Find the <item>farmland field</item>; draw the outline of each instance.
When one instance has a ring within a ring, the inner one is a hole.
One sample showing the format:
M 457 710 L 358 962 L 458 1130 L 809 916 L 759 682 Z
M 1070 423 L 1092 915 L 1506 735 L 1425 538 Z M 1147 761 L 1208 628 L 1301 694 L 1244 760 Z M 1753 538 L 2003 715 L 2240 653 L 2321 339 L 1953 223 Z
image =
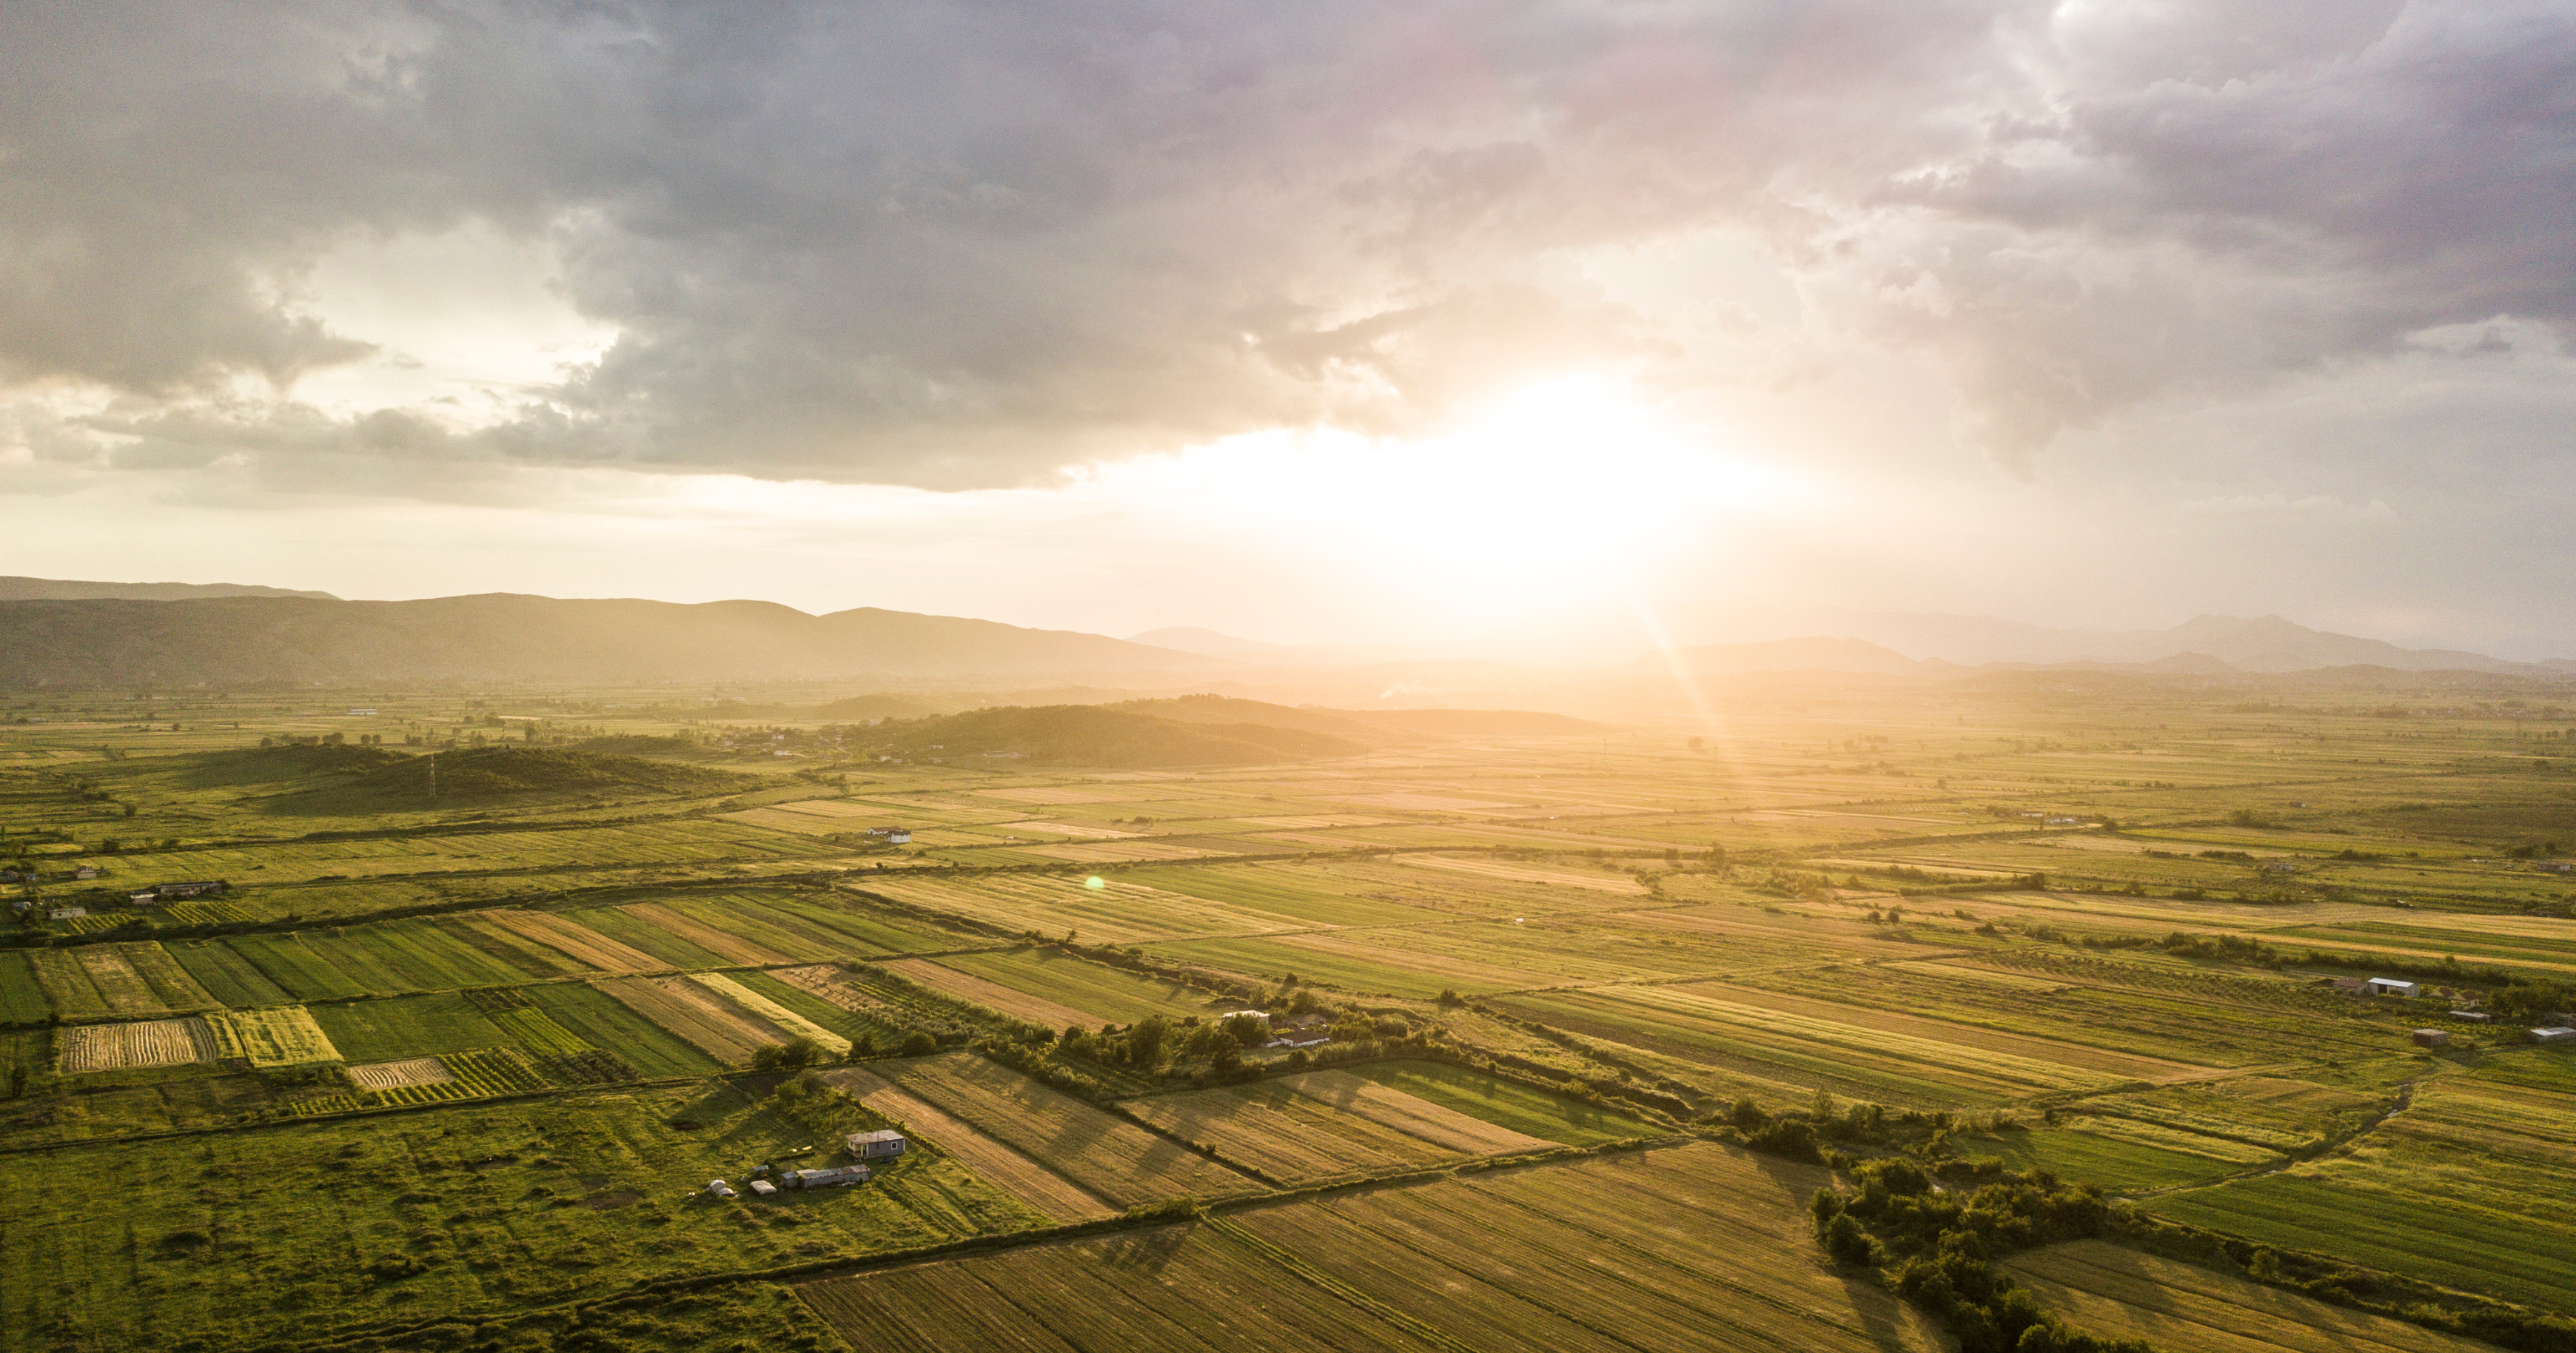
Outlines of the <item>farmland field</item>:
M 1258 1182 L 1012 1071 L 971 1056 L 953 1054 L 921 1061 L 881 1063 L 873 1069 L 899 1087 L 1021 1154 L 1040 1161 L 1115 1208 L 1132 1207 L 1183 1196 L 1211 1199 L 1263 1191 Z
M 13 952 L 0 952 L 0 1024 L 23 1024 L 43 1022 L 52 1008 L 27 954 Z
M 463 996 L 438 994 L 318 1005 L 307 1007 L 332 1044 L 351 1062 L 388 1061 L 495 1046 L 508 1040 Z
M 1963 1331 L 1885 1284 L 1916 1243 L 1865 1211 L 1922 1169 L 1926 1214 L 2028 1169 L 1990 1208 L 2053 1208 L 1990 1255 L 2077 1330 L 2185 1348 L 2451 1348 L 2443 1329 L 2494 1328 L 2533 1348 L 2576 1313 L 2576 1054 L 2525 1034 L 2576 1006 L 2576 705 L 2561 678 L 2491 673 L 2149 676 L 2009 672 L 1952 678 L 1719 682 L 1705 711 L 1555 717 L 1422 708 L 1373 677 L 1353 710 L 1229 703 L 1208 712 L 1340 728 L 1366 755 L 1109 770 L 900 744 L 915 717 L 819 713 L 851 690 L 509 690 L 18 692 L 0 730 L 0 857 L 41 871 L 40 906 L 0 914 L 0 1353 L 164 1347 L 196 1353 L 460 1353 L 655 1344 L 739 1306 L 759 1322 L 700 1341 L 836 1346 L 787 1283 L 867 1348 L 1940 1348 Z M 504 733 L 523 764 L 589 765 L 561 787 L 433 806 L 365 787 Z M 914 1145 L 859 1187 L 718 1199 L 706 1183 L 842 1161 L 845 1133 L 896 1124 Z M 1833 1265 L 1807 1208 L 1820 1187 L 1879 1238 L 1873 1262 Z M 2143 1218 L 2200 1228 L 2156 1252 L 2271 1256 L 2203 1270 L 2109 1246 Z M 122 891 L 185 876 L 227 879 L 221 898 L 131 907 Z M 869 709 L 985 706 L 980 688 Z M 2367 997 L 2365 977 L 2415 980 L 2426 999 Z M 2323 1281 L 2351 1304 L 2322 1308 L 2285 1285 Z M 901 847 L 859 832 L 894 822 L 920 829 Z M 877 1257 L 972 1238 L 972 1252 Z
M 1606 1349 L 1624 1346 L 1600 1331 L 1617 1330 L 1654 1348 L 1934 1350 L 1943 1342 L 1922 1318 L 1873 1288 L 1845 1284 L 1810 1257 L 1802 1199 L 1822 1172 L 1802 1175 L 1706 1147 L 1559 1168 L 1369 1192 L 1318 1203 L 1288 1203 L 1176 1228 L 909 1266 L 813 1284 L 802 1290 L 818 1312 L 868 1347 L 928 1350 L 973 1346 L 1298 1349 L 1422 1347 L 1425 1327 L 1471 1347 L 1509 1350 Z M 1604 1272 L 1575 1257 L 1602 1249 L 1621 1253 L 1618 1268 Z M 1272 1294 L 1257 1315 L 1242 1311 L 1241 1292 Z M 1698 1242 L 1712 1231 L 1736 1238 L 1722 1250 Z M 1140 1269 L 1156 1276 L 1143 1284 L 1117 1280 Z
M 1127 1111 L 1138 1119 L 1182 1140 L 1216 1149 L 1219 1159 L 1293 1187 L 1335 1177 L 1404 1172 L 1467 1156 L 1448 1142 L 1382 1123 L 1379 1116 L 1347 1111 L 1286 1083 L 1272 1082 L 1254 1086 L 1207 1090 L 1128 1101 Z
M 2302 1353 L 2483 1353 L 2492 1346 L 2356 1311 L 2192 1266 L 2098 1242 L 2080 1241 L 2019 1256 L 2006 1266 L 2048 1308 L 2069 1317 L 2077 1326 L 2108 1337 L 2144 1339 L 2158 1348 L 2204 1350 L 2214 1353 L 2258 1353 L 2284 1349 Z
M 984 1134 L 966 1122 L 862 1069 L 846 1069 L 825 1073 L 825 1079 L 908 1133 L 926 1137 L 933 1145 L 1037 1213 L 1059 1222 L 1076 1222 L 1111 1216 L 1116 1210 L 1066 1177 Z
M 341 1060 L 344 1056 L 309 1009 L 289 1007 L 213 1013 L 202 1018 L 213 1037 L 218 1056 L 242 1059 L 254 1067 L 279 1067 Z
M 680 978 L 597 979 L 593 985 L 635 1012 L 724 1064 L 748 1064 L 759 1047 L 786 1042 L 790 1034 L 727 1001 L 707 988 Z
M 190 1018 L 72 1026 L 64 1030 L 59 1045 L 63 1072 L 73 1074 L 175 1065 L 211 1060 L 217 1054 L 215 1041 L 202 1021 Z

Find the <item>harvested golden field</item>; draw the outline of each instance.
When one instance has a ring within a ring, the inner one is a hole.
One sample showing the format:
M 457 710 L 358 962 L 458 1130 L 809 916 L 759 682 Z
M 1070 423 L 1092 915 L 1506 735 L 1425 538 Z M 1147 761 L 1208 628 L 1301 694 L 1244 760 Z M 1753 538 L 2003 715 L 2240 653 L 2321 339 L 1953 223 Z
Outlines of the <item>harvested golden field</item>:
M 924 1138 L 989 1182 L 1053 1221 L 1071 1223 L 1114 1215 L 1116 1210 L 1069 1180 L 987 1136 L 964 1121 L 861 1068 L 843 1068 L 822 1073 L 824 1080 L 848 1093 L 907 1133 Z
M 1076 1025 L 1091 1026 L 1101 1022 L 1088 1013 L 963 972 L 928 959 L 901 959 L 884 962 L 881 966 L 903 978 L 940 993 L 990 1008 L 1013 1018 L 1055 1029 Z
M 1196 1091 L 1125 1101 L 1123 1111 L 1175 1137 L 1213 1147 L 1225 1160 L 1291 1187 L 1349 1175 L 1399 1173 L 1463 1158 L 1463 1153 L 1274 1082 Z M 1438 1108 L 1416 1099 L 1423 1109 Z
M 61 1031 L 59 1046 L 60 1068 L 66 1075 L 187 1064 L 213 1060 L 217 1055 L 216 1045 L 202 1021 L 191 1017 L 138 1022 L 65 1026 Z
M 1392 793 L 1362 793 L 1338 795 L 1344 801 L 1400 811 L 1427 812 L 1485 813 L 1509 811 L 1526 805 L 1452 796 L 1405 792 Z
M 1204 858 L 1218 852 L 1151 840 L 1128 840 L 1124 841 L 1095 841 L 1060 845 L 1019 847 L 1024 853 L 1069 861 L 1115 863 L 1166 861 Z
M 1265 1192 L 1260 1183 L 1150 1132 L 969 1052 L 903 1062 L 879 1062 L 871 1066 L 899 1086 L 1068 1178 L 1116 1208 L 1126 1208 L 1183 1196 L 1211 1199 Z
M 790 1035 L 734 1006 L 683 977 L 598 979 L 590 983 L 632 1010 L 724 1063 L 739 1065 L 748 1063 L 759 1047 L 785 1043 Z
M 1671 990 L 1748 1007 L 2005 1054 L 2159 1084 L 2207 1078 L 2219 1073 L 2213 1067 L 2128 1053 L 2093 1046 L 2000 1031 L 1961 1022 L 1905 1015 L 1877 1007 L 1864 1007 L 1718 982 L 1701 982 L 1676 985 Z
M 1645 896 L 1649 890 L 1630 875 L 1606 870 L 1588 871 L 1565 868 L 1542 868 L 1479 856 L 1407 855 L 1397 858 L 1404 865 L 1554 887 L 1567 887 L 1622 895 Z
M 563 917 L 549 913 L 504 908 L 478 914 L 481 918 L 553 949 L 582 964 L 601 970 L 615 972 L 654 971 L 671 965 Z
M 383 1090 L 403 1087 L 450 1083 L 458 1079 L 438 1057 L 421 1057 L 406 1060 L 347 1067 L 347 1075 L 362 1090 Z
M 2492 1353 L 2491 1345 L 2340 1307 L 2210 1270 L 2096 1241 L 2078 1241 L 2017 1255 L 2003 1264 L 2041 1303 L 2075 1327 L 2098 1336 L 2146 1340 L 2158 1348 L 2203 1353 Z
M 1455 1153 L 1478 1156 L 1556 1149 L 1557 1143 L 1517 1132 L 1451 1110 L 1418 1097 L 1343 1071 L 1318 1071 L 1285 1078 L 1278 1083 L 1297 1093 L 1343 1112 Z
M 645 902 L 624 905 L 617 909 L 732 962 L 748 966 L 758 966 L 789 961 L 791 956 L 779 954 L 743 938 L 708 925 L 660 903 Z
M 993 830 L 1017 832 L 1044 833 L 1089 840 L 1121 840 L 1136 837 L 1139 833 L 1096 825 L 1044 820 L 1025 820 L 995 824 Z
M 1178 1226 L 894 1268 L 806 1285 L 800 1294 L 860 1347 L 916 1353 L 963 1349 L 1176 1351 L 1221 1348 L 1257 1353 L 1306 1353 L 1310 1350 L 1493 1350 L 1497 1353 L 1630 1353 L 1643 1348 L 1729 1353 L 1932 1353 L 1949 1345 L 1928 1320 L 1883 1291 L 1826 1270 L 1809 1235 L 1804 1201 L 1826 1172 L 1695 1146 L 1258 1208 Z
M 211 1013 L 203 1018 L 216 1042 L 221 1057 L 245 1059 L 252 1067 L 286 1066 L 341 1060 L 341 1054 L 308 1010 L 301 1006 Z
M 851 1046 L 851 1040 L 819 1025 L 766 996 L 721 973 L 692 974 L 691 980 L 793 1035 L 801 1035 L 828 1049 L 836 1056 L 846 1056 Z

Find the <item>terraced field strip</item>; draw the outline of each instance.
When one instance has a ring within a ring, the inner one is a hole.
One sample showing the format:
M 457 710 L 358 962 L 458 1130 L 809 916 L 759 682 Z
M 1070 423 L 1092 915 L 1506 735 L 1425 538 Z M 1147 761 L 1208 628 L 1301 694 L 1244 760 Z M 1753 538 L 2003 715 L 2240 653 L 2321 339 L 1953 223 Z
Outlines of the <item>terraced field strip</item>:
M 899 1086 L 1068 1178 L 1115 1207 L 1126 1208 L 1182 1196 L 1216 1199 L 1265 1192 L 1264 1185 L 1154 1134 L 971 1053 L 954 1053 L 915 1061 L 874 1063 L 871 1067 Z
M 167 950 L 213 999 L 227 1007 L 243 1007 L 288 1003 L 295 998 L 263 974 L 248 958 L 218 939 L 180 942 Z
M 1089 840 L 1111 841 L 1133 838 L 1140 833 L 1097 825 L 1043 820 L 1027 820 L 994 824 L 992 830 L 1017 833 L 1043 833 Z
M 1464 1158 L 1464 1153 L 1386 1125 L 1371 1117 L 1336 1108 L 1319 1098 L 1301 1094 L 1286 1084 L 1272 1082 L 1126 1100 L 1121 1106 L 1127 1113 L 1181 1139 L 1215 1148 L 1225 1159 L 1259 1171 L 1263 1176 L 1294 1185 L 1353 1175 L 1396 1173 Z
M 347 1067 L 347 1073 L 353 1083 L 363 1090 L 381 1090 L 412 1086 L 450 1083 L 458 1079 L 438 1057 L 422 1057 L 400 1061 Z
M 853 1041 L 815 1022 L 722 973 L 692 974 L 691 980 L 793 1035 L 801 1035 L 828 1049 L 836 1056 L 847 1056 Z
M 644 902 L 622 905 L 618 910 L 654 925 L 734 963 L 747 966 L 760 966 L 791 961 L 790 956 L 778 953 L 682 914 L 660 903 Z
M 112 1001 L 97 988 L 88 969 L 79 959 L 75 950 L 55 948 L 36 949 L 28 955 L 34 975 L 53 1011 L 66 1020 L 105 1019 L 115 1014 Z
M 987 951 L 948 955 L 936 961 L 946 967 L 1088 1014 L 1092 1022 L 1129 1023 L 1156 1015 L 1172 1018 L 1207 1015 L 1217 1003 L 1209 992 L 1178 981 L 1139 973 L 1050 948 L 1032 947 L 1002 951 Z
M 89 945 L 73 951 L 95 988 L 116 1014 L 123 1015 L 159 1015 L 175 1013 L 160 997 L 117 945 Z M 190 1008 L 207 1008 L 216 1004 L 209 998 Z
M 0 951 L 0 1024 L 31 1024 L 45 1021 L 52 1008 L 26 954 L 18 951 Z
M 437 924 L 464 943 L 497 960 L 516 967 L 536 977 L 554 977 L 589 971 L 588 966 L 573 960 L 552 947 L 538 943 L 489 919 L 490 913 L 471 913 L 438 917 Z
M 1101 889 L 1088 888 L 1083 880 L 1037 875 L 997 875 L 967 880 L 898 877 L 891 875 L 864 879 L 865 889 L 908 904 L 969 917 L 1017 933 L 1028 929 L 1055 936 L 1070 930 L 1091 941 L 1118 943 L 1193 935 L 1266 933 L 1292 928 L 1282 917 L 1237 908 L 1120 879 L 1104 879 Z
M 2079 1241 L 2016 1255 L 2001 1265 L 2046 1308 L 2062 1316 L 2075 1328 L 2101 1337 L 2145 1340 L 2160 1349 L 2218 1353 L 2493 1353 L 2491 1345 L 2345 1308 L 2198 1267 L 2096 1241 Z
M 1329 1070 L 1282 1078 L 1276 1084 L 1347 1114 L 1373 1122 L 1449 1151 L 1475 1157 L 1554 1149 L 1557 1144 L 1457 1112 L 1411 1094 L 1344 1071 Z
M 1614 873 L 1541 868 L 1478 856 L 1451 856 L 1431 854 L 1412 854 L 1398 857 L 1400 864 L 1418 868 L 1431 868 L 1548 887 L 1566 887 L 1630 896 L 1646 896 L 1649 890 L 1632 876 Z
M 1817 1261 L 1802 1202 L 1826 1173 L 1701 1146 L 1233 1211 L 1195 1224 L 918 1264 L 812 1284 L 799 1290 L 812 1307 L 865 1348 L 901 1350 L 1246 1350 L 1287 1353 L 1319 1349 L 1518 1353 L 1627 1353 L 1659 1349 L 1754 1353 L 1931 1353 L 1948 1343 L 1924 1318 L 1874 1286 L 1844 1280 Z
M 1251 938 L 1181 941 L 1155 946 L 1163 952 L 1215 968 L 1273 980 L 1293 972 L 1302 979 L 1325 981 L 1359 991 L 1429 998 L 1444 989 L 1480 993 L 1549 986 L 1560 980 L 1546 971 L 1439 951 L 1437 929 L 1416 930 L 1334 931 Z
M 478 914 L 483 919 L 556 950 L 576 962 L 598 970 L 617 972 L 651 971 L 667 966 L 647 953 L 618 942 L 567 919 L 548 913 L 505 908 Z
M 1116 1210 L 1064 1177 L 978 1131 L 966 1122 L 860 1068 L 842 1068 L 822 1073 L 824 1080 L 847 1092 L 872 1111 L 896 1123 L 903 1132 L 922 1136 L 989 1182 L 1049 1219 L 1066 1224 L 1115 1215 Z
M 979 1004 L 1013 1018 L 1055 1029 L 1076 1025 L 1088 1027 L 1104 1022 L 1091 1013 L 1050 1001 L 926 959 L 896 959 L 879 965 L 903 978 L 955 998 Z
M 591 984 L 647 1019 L 727 1065 L 746 1065 L 759 1047 L 785 1043 L 790 1036 L 681 977 L 594 979 Z
M 301 1006 L 218 1012 L 203 1017 L 223 1057 L 244 1059 L 254 1067 L 297 1065 L 342 1060 L 339 1051 L 309 1011 Z
M 1878 1008 L 1857 1006 L 1719 982 L 1700 982 L 1670 986 L 1665 991 L 1704 996 L 1744 1006 L 2021 1057 L 2036 1062 L 2088 1070 L 2123 1079 L 2162 1084 L 2207 1078 L 2220 1073 L 2215 1067 L 2123 1053 L 2109 1049 L 1994 1030 L 1963 1023 L 1905 1015 Z
M 137 1022 L 72 1025 L 60 1030 L 59 1047 L 60 1068 L 66 1075 L 187 1064 L 214 1060 L 219 1054 L 215 1041 L 202 1021 L 193 1017 Z
M 1624 988 L 1522 994 L 1498 999 L 1495 1004 L 1510 1014 L 1579 1035 L 1719 1072 L 1761 1094 L 1808 1097 L 1817 1089 L 1891 1105 L 1933 1107 L 2004 1102 L 2031 1094 L 2030 1085 L 1952 1065 L 1942 1058 L 1908 1058 L 1814 1042 L 1797 1031 L 1634 1000 Z
M 368 1106 L 398 1106 L 458 1101 L 548 1089 L 548 1084 L 524 1055 L 514 1049 L 498 1048 L 455 1053 L 415 1060 L 436 1065 L 445 1075 L 443 1079 L 416 1079 L 393 1084 L 363 1088 L 360 1097 Z

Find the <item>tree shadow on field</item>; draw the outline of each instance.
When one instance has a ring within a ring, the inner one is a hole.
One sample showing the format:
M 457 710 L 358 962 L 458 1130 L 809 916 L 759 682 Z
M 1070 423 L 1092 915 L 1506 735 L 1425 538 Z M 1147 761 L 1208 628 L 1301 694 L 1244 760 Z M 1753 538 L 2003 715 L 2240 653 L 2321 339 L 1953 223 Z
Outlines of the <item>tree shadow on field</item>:
M 1099 1253 L 1104 1266 L 1121 1272 L 1156 1276 L 1180 1257 L 1183 1250 L 1197 1237 L 1200 1227 L 1195 1221 L 1125 1233 L 1101 1242 Z

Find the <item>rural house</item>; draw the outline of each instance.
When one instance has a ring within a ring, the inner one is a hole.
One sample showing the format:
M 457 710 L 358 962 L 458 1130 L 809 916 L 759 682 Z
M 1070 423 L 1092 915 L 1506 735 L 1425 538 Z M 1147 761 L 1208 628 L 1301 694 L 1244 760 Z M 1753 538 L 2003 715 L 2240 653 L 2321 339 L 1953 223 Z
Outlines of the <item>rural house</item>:
M 2364 992 L 2376 996 L 2395 996 L 2412 998 L 2419 993 L 2418 983 L 2396 979 L 2374 978 L 2363 983 Z
M 2543 1027 L 2530 1030 L 2535 1042 L 2546 1044 L 2552 1044 L 2576 1042 L 2576 1028 L 2560 1027 Z
M 906 1138 L 900 1133 L 889 1129 L 847 1134 L 845 1144 L 851 1155 L 863 1160 L 886 1159 L 902 1155 L 906 1148 Z
M 159 884 L 154 891 L 161 900 L 192 898 L 209 893 L 221 893 L 227 890 L 227 884 L 221 880 L 197 880 Z
M 869 837 L 880 839 L 890 845 L 901 845 L 910 844 L 911 834 L 907 828 L 891 827 L 871 829 L 866 833 Z
M 2450 1040 L 2450 1035 L 2446 1031 L 2429 1028 L 2423 1028 L 2412 1031 L 2412 1040 L 2416 1045 L 2426 1047 L 2444 1047 Z

